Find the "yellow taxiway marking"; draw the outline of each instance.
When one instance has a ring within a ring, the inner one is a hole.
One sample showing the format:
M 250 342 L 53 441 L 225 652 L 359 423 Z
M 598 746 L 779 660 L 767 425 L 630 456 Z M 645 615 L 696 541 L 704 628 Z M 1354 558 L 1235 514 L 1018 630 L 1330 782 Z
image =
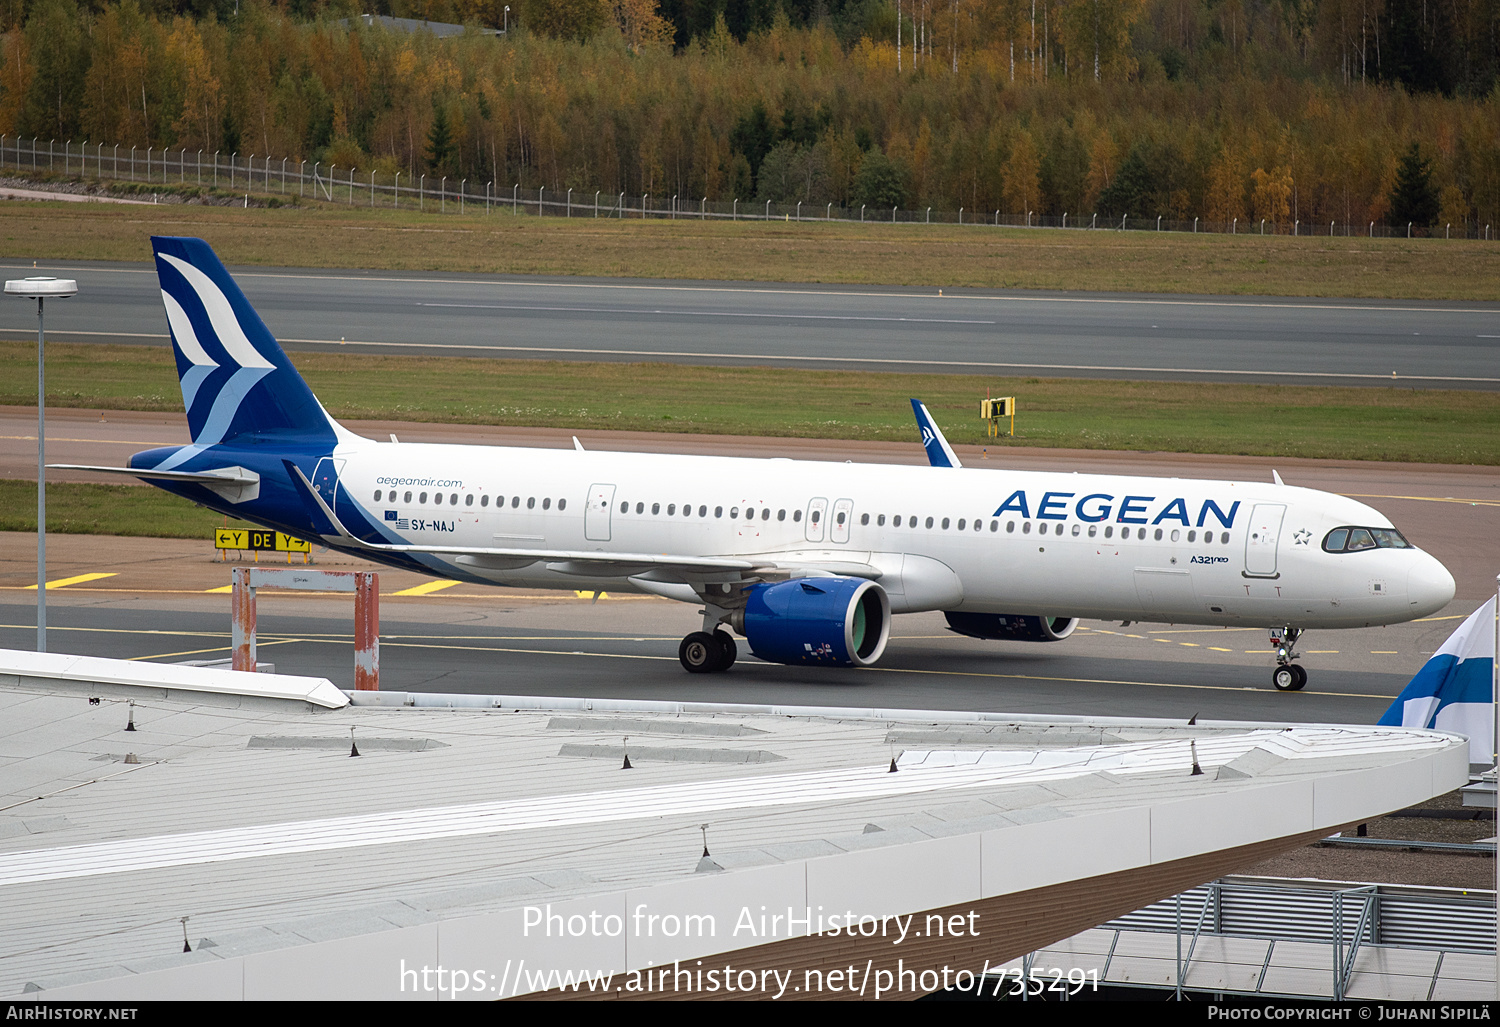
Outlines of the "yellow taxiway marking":
M 1370 654 L 1375 655 L 1396 655 L 1399 653 L 1396 651 L 1370 651 Z
M 126 658 L 128 661 L 144 661 L 221 652 L 232 652 L 232 646 L 220 646 L 209 648 L 169 653 L 164 653 Z M 266 640 L 257 638 L 257 650 L 266 647 L 300 641 L 303 639 L 291 638 Z
M 1219 647 L 1207 647 L 1214 651 L 1227 652 L 1233 652 L 1233 650 L 1227 648 Z
M 460 584 L 455 580 L 433 580 L 389 594 L 393 596 L 418 596 L 427 595 Z
M 46 582 L 46 589 L 51 590 L 77 584 L 116 576 L 117 572 L 107 572 L 103 573 L 89 573 Z M 37 590 L 37 585 L 28 585 L 25 590 Z
M 1309 650 L 1308 654 L 1338 654 L 1341 652 L 1337 650 Z
M 1176 643 L 1183 646 L 1196 647 L 1200 647 L 1199 643 L 1183 642 Z
M 544 595 L 470 594 L 448 592 L 436 596 L 436 598 L 476 599 L 503 602 L 538 602 L 551 603 L 580 601 L 579 597 L 569 600 L 565 594 Z M 115 587 L 107 588 L 71 588 L 76 592 L 94 592 L 122 594 L 157 595 L 199 595 L 231 592 L 231 585 L 207 590 L 193 589 L 162 589 Z M 352 593 L 336 593 L 277 590 L 276 597 L 337 597 L 342 595 L 352 599 Z M 674 602 L 654 595 L 606 595 L 602 597 L 612 601 Z M 35 590 L 36 585 L 26 586 L 0 586 L 0 591 Z M 387 593 L 384 598 L 393 598 L 397 593 Z M 592 599 L 583 599 L 586 603 Z
M 1438 502 L 1477 506 L 1500 507 L 1500 501 L 1494 500 L 1470 499 L 1451 497 L 1438 497 L 1395 495 L 1365 494 L 1340 494 L 1350 498 L 1380 498 L 1404 500 Z
M 228 594 L 232 593 L 233 588 L 232 584 L 205 590 L 203 594 Z

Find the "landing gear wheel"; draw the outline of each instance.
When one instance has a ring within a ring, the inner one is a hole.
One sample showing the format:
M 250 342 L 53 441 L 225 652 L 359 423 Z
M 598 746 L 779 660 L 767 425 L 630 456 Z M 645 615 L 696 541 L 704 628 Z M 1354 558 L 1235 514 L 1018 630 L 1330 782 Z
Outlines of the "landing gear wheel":
M 715 669 L 719 671 L 728 670 L 735 662 L 737 658 L 737 646 L 732 636 L 723 631 L 716 630 L 712 636 L 720 649 L 720 659 L 719 664 Z
M 683 639 L 679 647 L 679 660 L 689 673 L 709 673 L 718 670 L 723 657 L 723 651 L 715 636 L 705 632 L 693 632 Z
M 1294 691 L 1301 690 L 1307 682 L 1307 674 L 1304 668 L 1296 664 L 1287 664 L 1277 667 L 1273 673 L 1273 684 L 1276 689 L 1282 691 Z

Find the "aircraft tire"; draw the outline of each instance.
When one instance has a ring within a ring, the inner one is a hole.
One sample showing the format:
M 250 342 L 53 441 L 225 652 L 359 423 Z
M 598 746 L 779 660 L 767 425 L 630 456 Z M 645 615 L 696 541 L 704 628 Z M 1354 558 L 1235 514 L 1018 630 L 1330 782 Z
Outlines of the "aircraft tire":
M 1296 664 L 1292 664 L 1291 667 L 1296 676 L 1296 682 L 1293 687 L 1293 690 L 1300 690 L 1306 685 L 1308 678 L 1308 674 L 1304 668 Z
M 1299 673 L 1302 669 L 1293 663 L 1276 667 L 1274 671 L 1272 680 L 1275 688 L 1280 691 L 1295 691 L 1301 688 L 1305 683 L 1305 672 Z
M 706 632 L 693 632 L 686 636 L 679 645 L 679 660 L 688 672 L 697 674 L 714 672 L 720 669 L 723 657 L 722 648 L 713 635 Z
M 716 630 L 712 635 L 720 651 L 720 658 L 717 665 L 714 669 L 721 672 L 729 669 L 735 662 L 737 658 L 737 646 L 732 636 L 723 631 Z

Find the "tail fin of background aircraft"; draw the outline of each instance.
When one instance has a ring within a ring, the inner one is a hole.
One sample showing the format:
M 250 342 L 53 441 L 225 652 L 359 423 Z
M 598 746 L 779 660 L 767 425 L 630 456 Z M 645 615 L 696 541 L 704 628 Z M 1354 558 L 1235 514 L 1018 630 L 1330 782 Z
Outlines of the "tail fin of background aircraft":
M 245 434 L 290 436 L 301 442 L 334 442 L 336 427 L 208 244 L 196 238 L 152 237 L 152 243 L 192 438 L 197 447 L 213 446 Z
M 931 466 L 957 468 L 962 467 L 960 460 L 938 427 L 925 406 L 919 399 L 911 398 L 911 404 Z

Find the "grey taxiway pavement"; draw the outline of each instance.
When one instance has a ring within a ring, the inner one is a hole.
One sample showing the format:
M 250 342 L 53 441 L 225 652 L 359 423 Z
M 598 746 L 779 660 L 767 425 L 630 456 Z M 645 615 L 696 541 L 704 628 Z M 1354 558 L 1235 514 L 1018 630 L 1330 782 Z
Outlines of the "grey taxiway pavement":
M 1209 380 L 1500 389 L 1500 303 L 1099 294 L 514 276 L 257 267 L 231 269 L 249 299 L 286 348 L 506 358 L 635 361 L 1140 379 Z M 165 323 L 154 269 L 146 263 L 56 262 L 35 269 L 18 264 L 0 265 L 7 278 L 41 272 L 78 280 L 79 296 L 49 308 L 49 339 L 164 345 Z M 18 303 L 0 323 L 0 338 L 24 338 L 35 332 L 34 316 Z
M 1311 680 L 1303 693 L 1275 693 L 1270 686 L 1271 656 L 1263 629 L 1086 622 L 1073 637 L 1055 644 L 984 642 L 953 635 L 937 613 L 898 617 L 886 658 L 870 671 L 832 671 L 768 665 L 746 655 L 727 675 L 688 676 L 675 658 L 679 639 L 699 624 L 694 607 L 649 597 L 535 593 L 436 583 L 409 572 L 382 569 L 382 677 L 385 689 L 597 697 L 1082 714 L 1346 722 L 1373 722 L 1442 641 L 1493 589 L 1500 552 L 1500 472 L 1497 468 L 1033 449 L 998 451 L 988 463 L 972 446 L 958 448 L 967 465 L 1088 472 L 1110 469 L 1167 476 L 1268 480 L 1274 466 L 1287 482 L 1352 495 L 1386 513 L 1417 544 L 1442 560 L 1458 578 L 1457 600 L 1437 616 L 1409 624 L 1349 631 L 1308 632 L 1300 646 Z M 223 658 L 228 654 L 229 567 L 213 561 L 211 542 L 51 535 L 49 539 L 49 633 L 54 651 L 171 661 Z M 261 656 L 285 672 L 322 675 L 345 687 L 352 686 L 352 612 L 346 599 L 265 593 L 259 609 Z M 668 451 L 920 463 L 919 444 L 579 432 L 590 449 Z M 61 462 L 117 464 L 137 448 L 186 442 L 181 414 L 57 411 L 49 420 L 49 451 Z M 29 649 L 34 643 L 35 538 L 0 532 L 0 647 Z M 403 440 L 571 447 L 571 431 L 352 421 L 348 427 L 371 438 L 397 431 Z M 34 412 L 0 408 L 0 478 L 34 474 Z M 354 558 L 320 553 L 317 566 L 351 570 Z M 81 472 L 53 472 L 80 481 Z

